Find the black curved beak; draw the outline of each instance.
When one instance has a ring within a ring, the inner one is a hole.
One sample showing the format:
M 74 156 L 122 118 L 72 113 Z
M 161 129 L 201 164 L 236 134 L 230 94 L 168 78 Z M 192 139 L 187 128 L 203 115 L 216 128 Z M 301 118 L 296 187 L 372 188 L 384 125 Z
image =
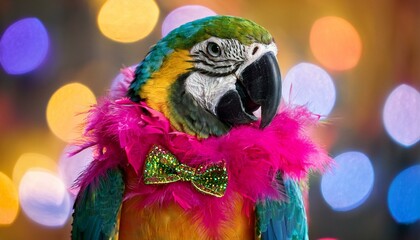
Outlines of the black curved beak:
M 281 77 L 279 67 L 275 56 L 272 52 L 268 52 L 248 66 L 242 71 L 236 84 L 236 91 L 230 90 L 221 98 L 217 107 L 216 108 L 216 114 L 221 120 L 231 124 L 241 124 L 253 122 L 257 118 L 251 113 L 261 107 L 261 119 L 260 128 L 265 128 L 270 124 L 276 114 L 280 102 L 281 94 Z

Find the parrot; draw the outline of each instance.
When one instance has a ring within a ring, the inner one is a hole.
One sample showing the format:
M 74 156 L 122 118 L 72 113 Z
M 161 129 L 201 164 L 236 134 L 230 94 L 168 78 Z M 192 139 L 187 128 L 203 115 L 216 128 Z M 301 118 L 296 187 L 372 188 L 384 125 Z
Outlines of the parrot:
M 81 150 L 92 146 L 95 150 L 94 160 L 74 184 L 81 188 L 74 202 L 71 240 L 89 239 L 93 240 L 106 239 L 123 240 L 146 239 L 227 239 L 308 240 L 308 227 L 303 194 L 309 172 L 325 169 L 330 160 L 328 153 L 311 140 L 304 129 L 315 124 L 319 119 L 303 107 L 281 106 L 281 74 L 277 58 L 278 50 L 273 37 L 265 28 L 248 19 L 231 16 L 216 15 L 188 22 L 173 30 L 155 44 L 128 77 L 125 95 L 117 98 L 105 97 L 90 110 L 84 139 Z M 259 108 L 261 112 L 260 118 L 254 114 Z

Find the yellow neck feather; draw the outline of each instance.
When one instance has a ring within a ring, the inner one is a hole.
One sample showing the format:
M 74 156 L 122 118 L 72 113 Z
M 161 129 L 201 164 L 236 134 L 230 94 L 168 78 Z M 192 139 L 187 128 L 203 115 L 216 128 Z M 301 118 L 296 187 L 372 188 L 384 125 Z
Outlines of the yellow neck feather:
M 191 59 L 187 50 L 178 50 L 180 51 L 175 51 L 166 58 L 162 66 L 157 72 L 153 73 L 151 77 L 142 87 L 140 91 L 140 98 L 146 99 L 146 103 L 152 108 L 163 113 L 171 122 L 176 129 L 181 130 L 182 128 L 179 124 L 174 121 L 173 117 L 170 113 L 169 93 L 171 85 L 175 82 L 179 75 L 186 73 L 189 69 L 193 67 L 192 63 L 187 60 Z

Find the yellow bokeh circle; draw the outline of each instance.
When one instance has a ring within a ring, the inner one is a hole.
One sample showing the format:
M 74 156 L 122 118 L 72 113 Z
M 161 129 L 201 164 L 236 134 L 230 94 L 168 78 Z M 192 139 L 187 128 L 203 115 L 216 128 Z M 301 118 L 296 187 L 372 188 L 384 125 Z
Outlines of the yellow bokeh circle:
M 134 42 L 144 38 L 150 34 L 156 25 L 159 17 L 159 9 L 155 1 L 151 0 L 108 0 L 102 6 L 98 14 L 97 21 L 100 31 L 107 37 L 115 41 L 125 43 Z
M 341 18 L 333 16 L 326 16 L 315 21 L 311 29 L 310 36 L 310 47 L 315 57 L 322 65 L 331 70 L 341 71 L 350 69 L 356 66 L 360 59 L 362 51 L 362 43 L 358 32 L 349 22 Z
M 53 172 L 57 172 L 58 168 L 58 167 L 55 161 L 54 161 L 49 157 L 42 154 L 34 153 L 23 153 L 16 162 L 14 166 L 12 178 L 16 186 L 19 186 L 20 181 L 25 173 L 30 169 L 38 168 L 41 169 L 45 169 L 49 170 Z
M 64 141 L 69 142 L 74 141 L 80 138 L 82 134 L 84 125 L 89 108 L 97 102 L 95 96 L 89 88 L 82 84 L 78 83 L 71 83 L 62 87 L 55 92 L 49 100 L 46 112 L 46 116 L 48 124 L 52 132 L 58 137 Z
M 0 173 L 0 225 L 8 225 L 14 222 L 18 214 L 19 208 L 18 192 L 16 187 L 12 181 L 8 176 L 1 172 Z

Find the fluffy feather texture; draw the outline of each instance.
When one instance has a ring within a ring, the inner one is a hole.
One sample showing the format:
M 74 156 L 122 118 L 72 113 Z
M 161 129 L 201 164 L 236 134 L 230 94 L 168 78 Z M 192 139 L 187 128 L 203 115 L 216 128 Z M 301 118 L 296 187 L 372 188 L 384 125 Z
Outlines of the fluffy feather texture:
M 163 206 L 176 201 L 185 211 L 201 221 L 209 232 L 217 234 L 219 228 L 233 208 L 232 204 L 236 194 L 240 194 L 245 200 L 244 211 L 249 214 L 256 202 L 260 199 L 270 198 L 276 200 L 285 199 L 277 189 L 276 173 L 281 172 L 285 178 L 300 180 L 307 176 L 308 172 L 312 170 L 323 170 L 331 161 L 326 152 L 314 144 L 306 134 L 304 129 L 317 123 L 318 118 L 302 107 L 292 108 L 286 107 L 277 114 L 270 126 L 264 129 L 259 129 L 259 123 L 235 127 L 226 135 L 219 137 L 211 137 L 207 139 L 198 139 L 193 136 L 172 129 L 168 120 L 160 113 L 146 106 L 143 102 L 136 103 L 124 98 L 116 101 L 104 99 L 91 111 L 86 135 L 88 140 L 84 147 L 97 146 L 96 161 L 84 174 L 78 183 L 83 187 L 93 181 L 98 175 L 103 175 L 106 170 L 117 166 L 134 169 L 137 177 L 126 179 L 126 187 L 125 200 L 135 197 L 140 197 L 138 208 L 146 207 L 157 203 Z M 197 192 L 189 182 L 179 182 L 161 185 L 144 185 L 142 175 L 145 157 L 154 144 L 161 145 L 175 155 L 182 163 L 193 166 L 226 160 L 229 180 L 224 198 L 217 198 Z
M 115 234 L 118 232 L 118 226 L 116 225 L 116 221 L 123 197 L 124 189 L 124 184 L 122 175 L 119 169 L 108 169 L 103 175 L 95 179 L 95 181 L 84 187 L 75 201 L 72 228 L 72 239 L 114 239 Z
M 120 74 L 123 76 L 117 78 L 118 81 L 113 82 L 113 83 L 109 92 L 110 98 L 113 99 L 118 99 L 126 96 L 127 94 L 127 90 L 129 86 L 135 77 L 135 68 L 136 67 L 132 66 L 131 67 L 127 67 L 120 69 Z

